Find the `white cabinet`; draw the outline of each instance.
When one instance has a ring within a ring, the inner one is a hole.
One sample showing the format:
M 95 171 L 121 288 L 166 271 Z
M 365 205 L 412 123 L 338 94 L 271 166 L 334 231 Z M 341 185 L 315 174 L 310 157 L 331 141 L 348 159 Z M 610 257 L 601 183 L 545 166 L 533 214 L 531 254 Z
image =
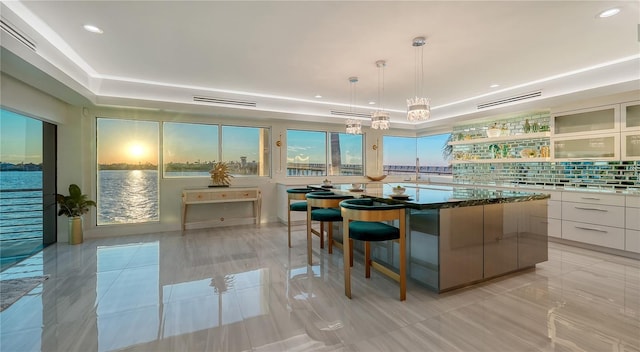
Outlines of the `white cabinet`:
M 554 114 L 551 119 L 551 130 L 554 136 L 567 135 L 575 135 L 596 134 L 616 132 L 620 132 L 620 105 L 617 104 L 613 105 L 609 105 Z
M 550 194 L 550 197 L 548 201 L 548 220 L 548 236 L 558 238 L 562 237 L 562 192 L 544 192 Z
M 621 135 L 621 160 L 640 160 L 640 130 L 635 132 L 623 132 Z
M 625 230 L 622 228 L 613 227 L 563 220 L 562 223 L 562 238 L 564 239 L 616 249 L 623 250 L 625 249 Z
M 564 202 L 563 200 L 562 207 L 563 220 L 579 221 L 582 222 L 607 226 L 616 226 L 622 228 L 625 221 L 625 216 L 624 207 L 592 204 L 590 203 L 584 203 Z
M 570 192 L 562 192 L 562 239 L 570 240 L 614 249 L 625 250 L 625 196 L 613 194 Z
M 562 137 L 556 137 L 552 138 L 551 147 L 551 154 L 553 159 L 558 161 L 567 160 L 620 160 L 620 133 L 610 133 L 608 134 L 592 134 L 580 136 Z
M 628 195 L 626 198 L 626 206 L 625 239 L 625 250 L 633 252 L 640 253 L 640 196 L 632 196 Z
M 621 195 L 613 194 L 598 193 L 576 192 L 562 192 L 562 200 L 570 202 L 586 203 L 602 205 L 625 206 L 625 197 Z
M 622 131 L 640 131 L 640 101 L 630 102 L 621 104 L 621 117 Z
M 620 160 L 620 104 L 616 104 L 586 109 L 557 113 L 551 117 L 551 157 L 556 161 L 575 160 Z

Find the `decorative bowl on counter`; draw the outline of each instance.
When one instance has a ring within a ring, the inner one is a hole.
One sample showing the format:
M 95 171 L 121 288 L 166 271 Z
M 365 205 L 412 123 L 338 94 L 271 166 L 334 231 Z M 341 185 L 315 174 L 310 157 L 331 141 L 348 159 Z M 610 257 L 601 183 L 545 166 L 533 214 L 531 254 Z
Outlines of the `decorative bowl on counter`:
M 394 195 L 403 195 L 406 190 L 405 188 L 400 186 L 395 186 L 397 187 L 392 188 Z
M 366 175 L 367 178 L 372 181 L 380 181 L 387 177 L 387 175 L 374 176 Z

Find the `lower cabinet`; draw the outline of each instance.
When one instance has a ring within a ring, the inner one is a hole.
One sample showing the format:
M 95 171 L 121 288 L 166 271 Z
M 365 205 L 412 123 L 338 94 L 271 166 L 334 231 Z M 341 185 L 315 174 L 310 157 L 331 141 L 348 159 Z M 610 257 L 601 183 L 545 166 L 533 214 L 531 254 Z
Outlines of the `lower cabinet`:
M 439 239 L 439 289 L 442 291 L 494 277 L 525 268 L 531 267 L 548 259 L 547 216 L 547 200 L 506 203 L 443 209 L 440 210 Z
M 484 277 L 487 278 L 497 276 L 509 272 L 514 271 L 518 269 L 518 224 L 520 219 L 518 203 L 510 203 L 506 204 L 500 204 L 484 205 Z
M 518 224 L 518 269 L 531 267 L 538 263 L 543 262 L 548 260 L 548 236 L 547 201 L 542 200 L 534 201 L 520 203 L 515 203 L 522 207 L 527 207 L 528 211 L 521 211 Z
M 625 249 L 625 229 L 616 227 L 564 220 L 562 222 L 562 238 L 564 239 L 616 249 L 623 250 Z
M 626 202 L 625 241 L 625 250 L 637 253 L 640 253 L 640 196 L 634 196 L 628 195 L 626 198 Z
M 440 209 L 439 249 L 440 261 L 439 287 L 440 291 L 481 280 L 483 279 L 483 206 L 472 206 L 468 207 Z
M 562 238 L 568 240 L 621 250 L 625 250 L 625 199 L 624 195 L 572 192 L 564 192 L 562 206 Z
M 626 229 L 625 232 L 625 250 L 637 253 L 640 253 L 640 231 L 638 230 L 634 230 Z

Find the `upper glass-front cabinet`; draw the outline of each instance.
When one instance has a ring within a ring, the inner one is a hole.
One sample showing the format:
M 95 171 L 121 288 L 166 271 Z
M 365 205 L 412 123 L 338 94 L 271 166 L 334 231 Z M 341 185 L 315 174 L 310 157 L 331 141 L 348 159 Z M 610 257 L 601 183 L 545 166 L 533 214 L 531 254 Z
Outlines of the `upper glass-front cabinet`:
M 621 104 L 621 113 L 622 129 L 625 131 L 629 131 L 640 130 L 640 101 L 635 101 L 633 102 L 625 103 Z
M 640 132 L 636 131 L 637 132 L 623 132 L 621 135 L 621 146 L 622 160 L 640 160 Z
M 567 160 L 619 160 L 620 156 L 620 150 L 619 133 L 611 134 L 597 134 L 578 137 L 574 136 L 565 138 L 557 138 L 552 140 L 551 151 L 553 159 L 558 161 Z
M 610 105 L 608 106 L 601 106 L 596 108 L 586 109 L 560 113 L 553 115 L 551 121 L 551 129 L 554 135 L 569 135 L 574 134 L 579 135 L 601 133 L 616 132 L 620 132 L 620 118 L 619 105 Z

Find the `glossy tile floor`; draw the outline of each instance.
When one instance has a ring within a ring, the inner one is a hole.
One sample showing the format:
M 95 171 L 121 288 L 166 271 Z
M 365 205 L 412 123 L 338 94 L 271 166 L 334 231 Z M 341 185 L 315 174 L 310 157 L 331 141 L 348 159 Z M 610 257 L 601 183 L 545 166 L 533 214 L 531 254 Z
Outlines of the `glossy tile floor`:
M 286 246 L 286 226 L 272 224 L 259 227 L 249 226 L 188 231 L 185 237 L 176 232 L 130 237 L 91 240 L 77 246 L 55 245 L 2 273 L 2 279 L 47 274 L 51 278 L 0 314 L 1 351 L 10 351 L 332 351 L 640 351 L 640 261 L 549 243 L 549 261 L 538 265 L 536 269 L 445 294 L 438 295 L 412 283 L 408 284 L 407 301 L 399 302 L 397 283 L 375 272 L 369 280 L 364 279 L 361 257 L 357 256 L 352 276 L 353 300 L 344 297 L 341 251 L 337 250 L 331 255 L 319 250 L 316 237 L 314 245 L 314 267 L 306 266 L 304 226 L 296 226 L 294 249 Z

